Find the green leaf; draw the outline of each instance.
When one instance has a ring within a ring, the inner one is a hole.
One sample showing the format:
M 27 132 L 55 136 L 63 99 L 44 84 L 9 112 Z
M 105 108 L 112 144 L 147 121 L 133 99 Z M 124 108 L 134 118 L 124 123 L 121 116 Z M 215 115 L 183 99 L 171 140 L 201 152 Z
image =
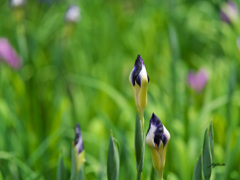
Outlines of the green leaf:
M 199 157 L 198 161 L 195 166 L 194 168 L 193 179 L 194 180 L 202 180 L 202 151 Z
M 38 174 L 32 170 L 29 166 L 15 156 L 15 155 L 8 152 L 2 151 L 0 151 L 0 160 L 3 159 L 7 160 L 12 161 L 21 169 L 22 169 L 22 171 L 26 173 L 30 179 L 35 179 L 40 176 L 38 175 L 40 174 Z
M 209 135 L 210 143 L 211 155 L 212 161 L 213 163 L 214 151 L 214 137 L 213 128 L 213 124 L 211 121 L 209 128 Z
M 118 180 L 119 170 L 119 157 L 118 150 L 114 141 L 113 137 L 111 135 L 109 142 L 108 156 L 107 163 L 107 172 L 108 180 Z
M 141 174 L 143 170 L 144 155 L 145 147 L 145 141 L 144 134 L 143 130 L 142 125 L 139 114 L 137 112 L 136 114 L 135 131 L 135 153 L 136 157 L 137 173 L 137 179 L 141 179 Z
M 150 180 L 155 180 L 155 170 L 153 166 L 152 167 L 151 169 Z
M 71 180 L 75 180 L 77 176 L 77 167 L 75 153 L 74 148 L 72 149 L 71 160 L 71 165 L 72 163 L 71 170 Z
M 210 147 L 209 137 L 208 128 L 207 128 L 205 132 L 204 140 L 203 149 L 203 167 L 204 177 L 206 180 L 210 179 L 211 175 L 212 166 L 211 168 L 212 161 Z
M 77 175 L 76 180 L 84 180 L 85 179 L 84 176 L 84 166 L 82 165 L 80 169 L 77 173 Z
M 58 161 L 57 172 L 57 180 L 64 180 L 65 178 L 65 170 L 62 156 L 61 155 Z
M 1 171 L 0 172 L 0 180 L 3 180 L 3 177 Z
M 77 168 L 76 153 L 74 148 L 72 149 L 71 162 L 72 163 L 71 170 L 71 178 L 69 179 L 74 180 L 84 180 L 84 169 L 82 164 L 79 170 L 77 170 Z

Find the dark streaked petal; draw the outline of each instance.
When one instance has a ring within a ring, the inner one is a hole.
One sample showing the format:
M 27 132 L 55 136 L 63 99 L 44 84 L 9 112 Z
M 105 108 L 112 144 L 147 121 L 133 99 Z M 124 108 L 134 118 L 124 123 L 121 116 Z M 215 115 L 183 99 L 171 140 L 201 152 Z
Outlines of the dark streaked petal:
M 152 125 L 156 127 L 156 129 L 154 133 L 154 143 L 156 143 L 159 147 L 159 145 L 163 138 L 163 134 L 164 130 L 163 125 L 159 118 L 153 113 L 151 118 L 150 121 L 149 127 L 147 133 L 147 135 L 151 127 L 151 125 Z
M 163 145 L 165 146 L 168 140 L 166 136 L 163 134 L 162 139 Z
M 160 143 L 162 140 L 163 131 L 157 129 L 155 132 L 154 137 L 154 143 L 157 144 L 158 148 L 160 144 Z M 162 128 L 162 130 L 163 130 L 163 129 Z
M 138 75 L 136 78 L 136 82 L 140 87 L 141 85 L 141 77 Z
M 135 85 L 135 80 L 140 87 L 141 85 L 141 80 L 139 76 L 138 76 L 142 69 L 143 61 L 140 55 L 138 55 L 136 60 L 135 63 L 134 68 L 133 70 L 131 80 L 134 87 Z
M 161 126 L 163 129 L 163 125 L 159 118 L 153 113 L 151 119 L 150 118 L 150 123 L 159 128 Z

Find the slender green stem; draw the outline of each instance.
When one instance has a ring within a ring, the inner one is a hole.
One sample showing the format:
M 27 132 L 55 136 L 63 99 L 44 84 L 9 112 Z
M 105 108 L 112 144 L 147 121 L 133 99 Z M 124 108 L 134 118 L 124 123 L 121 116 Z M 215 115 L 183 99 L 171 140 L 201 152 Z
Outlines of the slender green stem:
M 136 118 L 135 135 L 135 153 L 136 157 L 137 173 L 137 180 L 141 180 L 142 173 L 143 169 L 144 155 L 145 147 L 145 143 L 144 128 L 142 128 L 143 120 L 144 122 L 143 113 L 141 113 L 137 112 Z
M 163 170 L 159 170 L 161 171 L 157 171 L 158 180 L 163 180 Z
M 139 113 L 140 118 L 142 127 L 142 131 L 144 132 L 144 110 L 140 110 Z
M 138 171 L 137 174 L 137 180 L 141 180 L 142 178 L 141 179 L 142 173 L 142 171 Z

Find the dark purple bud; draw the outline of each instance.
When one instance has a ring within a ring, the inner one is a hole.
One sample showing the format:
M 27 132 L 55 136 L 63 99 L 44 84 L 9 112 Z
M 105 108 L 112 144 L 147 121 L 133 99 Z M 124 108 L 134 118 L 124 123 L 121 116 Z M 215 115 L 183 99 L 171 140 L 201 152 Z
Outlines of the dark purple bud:
M 158 148 L 159 146 L 161 141 L 162 141 L 164 145 L 165 147 L 165 145 L 167 141 L 167 140 L 164 134 L 164 128 L 162 123 L 158 117 L 153 113 L 151 118 L 150 121 L 149 127 L 146 135 L 147 136 L 150 130 L 150 129 L 154 127 L 155 128 L 154 133 L 154 143 L 157 144 Z
M 132 72 L 131 79 L 131 83 L 132 81 L 133 86 L 135 86 L 135 80 L 140 87 L 141 85 L 141 77 L 139 76 L 139 72 L 140 73 L 142 69 L 142 65 L 144 65 L 143 61 L 140 55 L 138 55 L 136 60 L 135 63 L 134 68 Z
M 80 154 L 83 150 L 84 149 L 82 136 L 81 133 L 80 126 L 78 123 L 75 128 L 75 134 L 74 145 L 77 149 L 78 154 Z
M 146 70 L 143 60 L 140 55 L 138 55 L 134 65 L 134 67 L 130 75 L 130 80 L 132 85 L 135 86 L 135 81 L 141 88 L 141 83 L 143 78 L 147 78 L 147 79 L 149 83 L 149 78 L 147 73 Z

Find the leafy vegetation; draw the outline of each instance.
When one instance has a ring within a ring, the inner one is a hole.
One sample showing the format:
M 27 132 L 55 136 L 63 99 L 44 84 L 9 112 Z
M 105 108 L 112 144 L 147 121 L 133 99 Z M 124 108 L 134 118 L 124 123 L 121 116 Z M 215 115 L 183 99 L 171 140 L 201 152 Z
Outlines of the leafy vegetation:
M 71 172 L 71 155 L 74 137 L 74 128 L 76 123 L 80 123 L 84 145 L 85 155 L 84 173 L 87 180 L 107 179 L 107 165 L 109 132 L 111 128 L 119 144 L 119 180 L 130 179 L 136 179 L 137 174 L 134 144 L 136 106 L 129 81 L 129 76 L 138 53 L 143 58 L 150 80 L 148 87 L 148 100 L 145 112 L 144 130 L 147 131 L 151 114 L 156 113 L 171 134 L 164 171 L 164 179 L 178 180 L 192 179 L 195 165 L 204 154 L 200 153 L 203 146 L 205 129 L 213 122 L 214 142 L 213 163 L 225 164 L 225 166 L 212 167 L 211 179 L 240 179 L 240 146 L 239 115 L 240 105 L 239 74 L 240 50 L 236 42 L 239 34 L 240 20 L 230 24 L 222 21 L 220 17 L 220 11 L 226 2 L 219 0 L 192 0 L 115 1 L 74 1 L 81 9 L 81 20 L 77 23 L 67 23 L 64 18 L 66 11 L 70 5 L 70 1 L 32 1 L 28 0 L 20 12 L 18 8 L 11 8 L 8 1 L 0 1 L 0 38 L 6 38 L 22 59 L 22 65 L 20 69 L 14 69 L 4 61 L 0 61 L 0 179 L 55 179 L 61 176 L 64 168 L 64 178 L 69 179 Z M 190 71 L 196 73 L 203 68 L 207 74 L 207 80 L 202 89 L 196 92 L 188 82 L 188 75 Z M 146 147 L 145 152 L 142 179 L 154 179 L 151 154 L 150 150 Z M 236 1 L 236 6 L 240 7 L 240 3 Z

